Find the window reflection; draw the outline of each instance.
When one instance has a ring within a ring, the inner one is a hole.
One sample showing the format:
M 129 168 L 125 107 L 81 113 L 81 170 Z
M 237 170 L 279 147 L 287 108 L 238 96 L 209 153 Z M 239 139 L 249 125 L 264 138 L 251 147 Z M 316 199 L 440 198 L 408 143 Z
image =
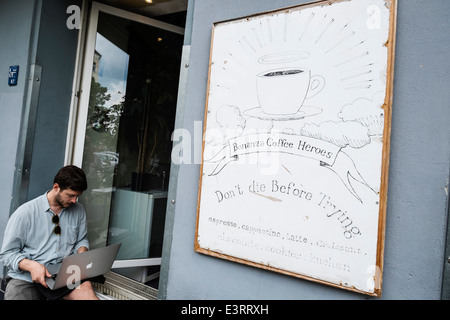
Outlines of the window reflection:
M 161 256 L 163 234 L 172 149 L 171 136 L 174 124 L 183 37 L 184 36 L 106 14 L 100 13 L 91 82 L 91 88 L 86 130 L 83 160 L 83 168 L 87 175 L 89 188 L 80 199 L 88 214 L 88 236 L 92 249 L 116 242 L 123 243 L 117 259 L 129 259 L 155 257 Z

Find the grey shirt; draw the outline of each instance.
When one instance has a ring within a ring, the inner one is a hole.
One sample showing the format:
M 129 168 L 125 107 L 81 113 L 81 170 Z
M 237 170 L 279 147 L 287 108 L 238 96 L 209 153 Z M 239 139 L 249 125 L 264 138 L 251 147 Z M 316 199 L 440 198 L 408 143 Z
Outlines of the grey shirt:
M 53 232 L 55 225 L 52 221 L 52 217 L 54 214 L 50 208 L 47 193 L 24 204 L 18 208 L 10 218 L 7 225 L 0 254 L 0 259 L 4 265 L 10 269 L 8 275 L 13 278 L 32 282 L 30 273 L 19 270 L 19 262 L 26 258 L 40 263 L 46 266 L 52 264 L 61 262 L 64 257 L 75 253 L 79 248 L 84 246 L 89 249 L 89 244 L 87 238 L 87 230 L 86 213 L 82 205 L 77 202 L 74 206 L 68 208 L 64 208 L 59 215 L 59 224 L 62 233 L 58 235 Z

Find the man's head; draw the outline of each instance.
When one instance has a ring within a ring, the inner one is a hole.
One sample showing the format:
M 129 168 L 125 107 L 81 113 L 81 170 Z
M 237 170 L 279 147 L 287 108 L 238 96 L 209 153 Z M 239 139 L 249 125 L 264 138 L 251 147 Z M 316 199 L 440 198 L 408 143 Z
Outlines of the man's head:
M 87 188 L 87 183 L 85 174 L 82 169 L 72 165 L 69 165 L 59 170 L 54 179 L 53 190 L 55 193 L 55 199 L 61 207 L 68 207 L 76 203 L 77 199 Z

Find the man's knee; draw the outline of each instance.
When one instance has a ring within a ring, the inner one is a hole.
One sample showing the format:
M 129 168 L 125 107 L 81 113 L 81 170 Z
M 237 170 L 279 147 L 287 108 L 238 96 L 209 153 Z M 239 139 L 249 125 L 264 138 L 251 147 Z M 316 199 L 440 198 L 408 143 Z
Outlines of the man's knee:
M 84 281 L 86 282 L 81 283 L 79 287 L 80 289 L 88 291 L 93 291 L 93 287 L 91 282 L 89 281 Z
M 64 299 L 71 300 L 96 300 L 98 299 L 95 293 L 92 285 L 90 281 L 86 281 L 82 283 L 69 294 L 68 295 L 64 297 Z

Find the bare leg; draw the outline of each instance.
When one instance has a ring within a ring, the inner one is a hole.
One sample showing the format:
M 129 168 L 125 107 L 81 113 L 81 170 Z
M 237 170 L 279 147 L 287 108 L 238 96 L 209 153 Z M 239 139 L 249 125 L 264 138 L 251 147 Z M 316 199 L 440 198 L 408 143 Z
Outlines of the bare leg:
M 84 282 L 70 293 L 70 294 L 66 295 L 63 299 L 68 300 L 99 300 L 97 296 L 95 294 L 94 290 L 93 290 L 91 282 L 87 281 L 85 282 Z

